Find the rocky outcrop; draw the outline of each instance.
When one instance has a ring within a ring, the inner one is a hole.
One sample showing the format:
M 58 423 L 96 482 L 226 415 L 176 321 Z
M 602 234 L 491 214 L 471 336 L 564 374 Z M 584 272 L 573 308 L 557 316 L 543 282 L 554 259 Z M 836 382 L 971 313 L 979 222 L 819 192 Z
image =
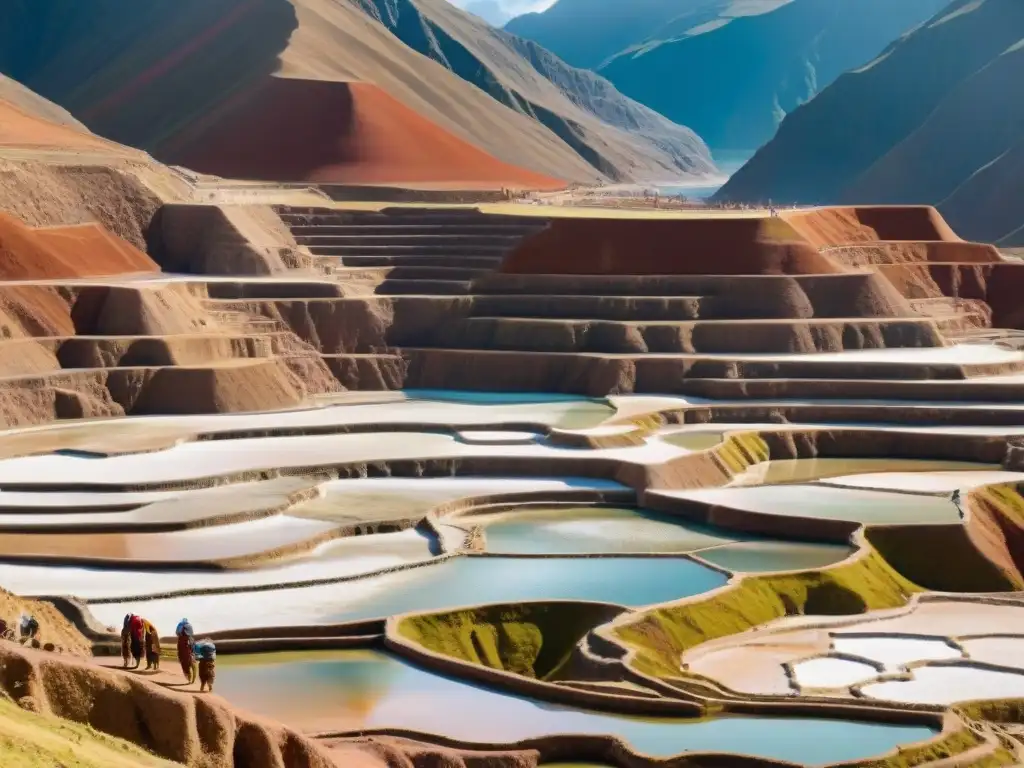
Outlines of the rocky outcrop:
M 288 230 L 269 206 L 251 205 L 172 205 L 164 205 L 156 214 L 148 230 L 149 251 L 165 271 L 201 274 L 246 275 L 264 275 L 299 268 L 311 268 L 311 258 L 300 249 Z

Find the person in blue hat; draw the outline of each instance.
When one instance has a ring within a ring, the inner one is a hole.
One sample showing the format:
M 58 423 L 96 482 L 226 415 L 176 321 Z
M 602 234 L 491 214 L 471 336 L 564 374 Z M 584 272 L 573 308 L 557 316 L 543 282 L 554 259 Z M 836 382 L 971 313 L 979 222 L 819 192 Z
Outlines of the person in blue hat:
M 184 675 L 190 684 L 195 682 L 197 674 L 194 649 L 195 642 L 193 628 L 187 618 L 183 618 L 176 627 L 177 647 L 177 653 L 179 662 Z

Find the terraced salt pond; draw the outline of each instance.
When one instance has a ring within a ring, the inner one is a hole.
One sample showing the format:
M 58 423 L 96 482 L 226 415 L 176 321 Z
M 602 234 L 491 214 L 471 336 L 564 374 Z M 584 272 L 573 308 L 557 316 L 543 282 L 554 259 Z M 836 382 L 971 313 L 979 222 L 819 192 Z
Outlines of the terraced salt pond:
M 948 498 L 839 488 L 820 485 L 794 485 L 723 488 L 681 491 L 662 491 L 663 495 L 769 515 L 824 518 L 862 523 L 896 524 L 907 523 L 955 523 L 959 521 L 959 510 Z
M 660 552 L 665 553 L 697 552 L 700 557 L 728 570 L 751 571 L 791 570 L 824 566 L 844 559 L 852 551 L 845 546 L 767 540 L 692 523 L 680 518 L 632 508 L 566 505 L 543 508 L 527 508 L 495 513 L 461 516 L 453 519 L 461 526 L 484 525 L 487 551 L 505 554 L 575 554 Z
M 875 667 L 861 662 L 840 658 L 824 657 L 799 662 L 793 665 L 794 675 L 797 683 L 803 688 L 815 688 L 830 689 L 843 688 L 875 678 L 880 673 Z
M 285 554 L 332 535 L 337 527 L 332 523 L 281 515 L 220 526 L 203 527 L 182 531 L 151 533 L 50 534 L 7 534 L 0 538 L 0 558 L 16 558 L 20 560 L 49 557 L 71 560 L 94 559 L 120 563 L 140 562 L 185 563 L 211 563 L 243 559 L 250 559 L 254 564 L 275 554 Z
M 0 484 L 49 486 L 55 483 L 94 486 L 133 484 L 185 483 L 198 479 L 273 469 L 291 469 L 404 460 L 426 460 L 463 459 L 471 457 L 502 459 L 540 459 L 554 465 L 554 461 L 580 458 L 584 453 L 588 458 L 611 459 L 639 464 L 659 464 L 689 452 L 654 438 L 639 446 L 584 451 L 538 443 L 496 445 L 464 443 L 453 435 L 441 433 L 376 432 L 372 433 L 236 439 L 226 446 L 219 441 L 187 442 L 162 451 L 101 457 L 89 457 L 52 454 L 11 459 L 0 461 Z
M 742 538 L 724 530 L 701 526 L 648 511 L 618 507 L 576 506 L 568 505 L 518 509 L 502 512 L 458 516 L 451 521 L 463 527 L 484 525 L 488 552 L 511 554 L 578 554 L 628 552 L 634 553 L 651 552 L 683 553 L 738 540 Z
M 1024 698 L 1024 674 L 1011 671 L 1001 671 L 959 664 L 916 667 L 912 671 L 913 679 L 905 681 L 897 680 L 868 684 L 861 688 L 863 694 L 872 698 L 907 703 L 948 705 L 956 702 L 980 699 Z
M 237 657 L 226 656 L 218 662 L 217 688 L 220 695 L 249 709 L 309 732 L 336 732 L 393 727 L 440 734 L 463 741 L 507 743 L 552 734 L 608 734 L 621 737 L 637 750 L 660 758 L 692 750 L 742 753 L 814 765 L 864 758 L 884 753 L 898 745 L 929 739 L 934 733 L 926 727 L 789 717 L 733 717 L 691 721 L 627 717 L 574 709 L 498 692 L 430 673 L 394 658 L 371 650 L 338 652 Z
M 999 465 L 966 462 L 895 459 L 854 458 L 826 458 L 822 459 L 798 459 L 769 461 L 754 465 L 732 479 L 731 486 L 801 484 L 813 481 L 860 475 L 899 475 L 909 477 L 927 477 L 927 473 L 945 473 L 949 472 L 966 473 L 999 471 Z
M 852 548 L 842 545 L 819 543 L 776 541 L 770 540 L 752 540 L 703 550 L 696 553 L 701 559 L 731 571 L 753 573 L 758 572 L 803 570 L 825 567 L 843 560 L 853 552 Z
M 101 623 L 114 626 L 129 612 L 141 613 L 160 627 L 174 625 L 187 614 L 199 633 L 240 628 L 342 623 L 349 621 L 476 604 L 552 600 L 584 600 L 630 606 L 653 604 L 705 592 L 725 584 L 725 575 L 683 558 L 560 558 L 524 559 L 499 557 L 458 557 L 439 563 L 344 583 L 270 590 L 258 593 L 259 608 L 237 594 L 206 595 L 200 600 L 188 595 L 146 601 L 90 603 L 90 609 Z
M 882 664 L 889 670 L 900 668 L 909 663 L 917 661 L 951 659 L 961 658 L 961 652 L 942 639 L 937 639 L 891 636 L 862 636 L 844 635 L 833 638 L 833 647 L 836 651 L 866 658 Z
M 211 570 L 195 569 L 182 571 L 117 569 L 113 570 L 91 567 L 20 564 L 0 564 L 0 584 L 21 596 L 70 595 L 86 599 L 111 599 L 140 598 L 159 594 L 258 588 L 302 584 L 312 581 L 339 580 L 401 566 L 427 562 L 432 558 L 431 541 L 413 529 L 402 532 L 345 538 L 323 544 L 301 560 L 244 570 Z

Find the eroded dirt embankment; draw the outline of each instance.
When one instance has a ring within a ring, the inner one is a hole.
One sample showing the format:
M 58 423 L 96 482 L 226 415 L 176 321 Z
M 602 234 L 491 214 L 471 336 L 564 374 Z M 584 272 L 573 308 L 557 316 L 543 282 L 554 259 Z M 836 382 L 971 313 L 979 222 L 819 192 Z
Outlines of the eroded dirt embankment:
M 25 649 L 9 643 L 0 643 L 0 683 L 5 693 L 25 708 L 89 725 L 99 731 L 129 741 L 173 762 L 196 768 L 326 768 L 337 765 L 326 752 L 306 738 L 282 726 L 237 713 L 218 697 L 201 697 L 176 692 L 148 683 L 137 676 L 103 669 L 88 662 Z

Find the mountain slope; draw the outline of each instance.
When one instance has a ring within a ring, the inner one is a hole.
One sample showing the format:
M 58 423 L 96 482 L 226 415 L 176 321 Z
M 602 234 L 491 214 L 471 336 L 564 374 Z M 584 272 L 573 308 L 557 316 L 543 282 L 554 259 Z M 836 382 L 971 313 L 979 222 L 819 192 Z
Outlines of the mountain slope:
M 733 19 L 728 24 L 708 27 L 709 31 L 650 45 L 616 56 L 599 69 L 619 90 L 676 121 L 690 126 L 714 149 L 753 149 L 770 140 L 783 116 L 812 97 L 847 69 L 868 62 L 901 33 L 931 17 L 947 0 L 794 0 L 767 13 Z
M 603 174 L 614 179 L 673 179 L 688 174 L 704 174 L 714 170 L 705 145 L 694 132 L 621 95 L 607 80 L 587 70 L 573 68 L 539 45 L 494 28 L 443 0 L 360 0 L 365 9 L 403 41 L 511 108 L 531 116 L 547 126 Z
M 93 131 L 122 143 L 143 148 L 168 163 L 180 160 L 178 138 L 205 122 L 220 106 L 276 76 L 345 82 L 362 81 L 373 83 L 417 113 L 504 162 L 560 179 L 586 182 L 659 172 L 672 156 L 648 141 L 639 140 L 605 124 L 563 96 L 548 105 L 547 123 L 561 130 L 574 143 L 572 147 L 534 114 L 504 106 L 445 67 L 411 50 L 368 14 L 368 0 L 159 0 L 142 4 L 121 0 L 53 0 L 43 5 L 32 0 L 9 0 L 0 40 L 0 70 L 73 113 Z M 708 162 L 698 139 L 693 146 L 695 166 L 702 167 Z M 689 158 L 689 143 L 675 151 Z M 668 143 L 679 140 L 667 129 Z M 687 139 L 693 135 L 674 125 Z
M 68 112 L 57 105 L 40 96 L 16 81 L 0 74 L 0 101 L 7 102 L 27 114 L 55 124 L 83 131 L 87 129 Z
M 1012 190 L 1020 188 L 1014 173 L 1022 167 L 1020 143 L 1024 136 L 1024 106 L 1016 95 L 1024 72 L 1024 4 L 1011 0 L 958 0 L 925 25 L 899 41 L 870 65 L 842 76 L 814 100 L 785 119 L 775 139 L 762 149 L 719 193 L 720 200 L 771 199 L 800 202 L 859 201 L 937 203 L 964 237 L 1001 242 L 1024 225 L 1024 214 L 1012 212 Z
M 643 41 L 681 12 L 687 0 L 632 0 L 625 2 L 618 0 L 560 0 L 545 11 L 524 14 L 513 19 L 504 26 L 507 32 L 534 41 L 574 66 L 595 69 L 608 58 Z M 719 0 L 690 0 L 689 4 L 709 5 Z
M 524 14 L 513 19 L 505 25 L 506 31 L 536 42 L 574 66 L 597 69 L 608 59 L 647 42 L 700 33 L 729 23 L 733 18 L 767 12 L 791 0 L 632 0 L 628 3 L 617 0 L 559 0 L 546 11 Z

